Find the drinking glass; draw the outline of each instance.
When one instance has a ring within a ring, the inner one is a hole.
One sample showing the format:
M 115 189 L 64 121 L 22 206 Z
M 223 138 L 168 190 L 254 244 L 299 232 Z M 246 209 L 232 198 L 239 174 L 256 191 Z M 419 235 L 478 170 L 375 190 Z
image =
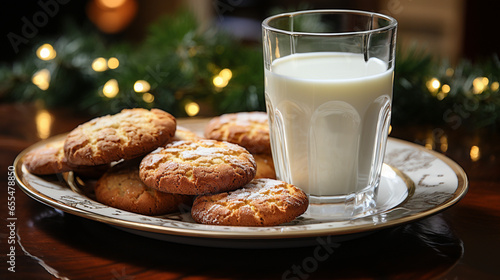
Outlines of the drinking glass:
M 391 17 L 377 13 L 349 10 L 309 10 L 275 15 L 264 20 L 262 24 L 265 76 L 265 93 L 273 158 L 278 178 L 297 186 L 308 194 L 310 205 L 306 215 L 343 220 L 369 215 L 375 211 L 377 194 L 390 122 L 397 21 Z

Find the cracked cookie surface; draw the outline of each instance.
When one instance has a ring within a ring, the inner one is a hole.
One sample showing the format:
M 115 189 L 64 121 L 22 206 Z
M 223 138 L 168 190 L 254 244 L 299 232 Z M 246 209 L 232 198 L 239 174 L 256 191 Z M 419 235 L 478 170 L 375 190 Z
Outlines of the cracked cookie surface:
M 269 127 L 267 114 L 264 112 L 240 112 L 238 113 L 225 114 L 211 119 L 207 125 L 204 133 L 206 138 L 215 140 L 226 141 L 240 145 L 246 148 L 252 154 L 271 154 L 269 131 Z
M 32 150 L 26 154 L 24 161 L 27 170 L 33 174 L 42 175 L 54 174 L 62 172 L 66 172 L 72 170 L 71 166 L 69 166 L 65 156 L 63 148 L 64 144 L 64 139 L 62 139 L 57 141 L 51 142 L 45 145 Z
M 201 137 L 200 137 L 190 130 L 182 126 L 177 125 L 177 128 L 174 136 L 172 139 L 172 141 L 186 140 L 194 140 L 201 139 Z
M 256 171 L 256 165 L 253 157 L 247 150 L 240 146 L 226 142 L 213 140 L 198 139 L 189 141 L 174 141 L 152 152 L 143 158 L 140 167 L 140 175 L 143 182 L 148 186 L 164 192 L 194 195 L 222 192 L 236 189 L 246 184 L 254 178 Z
M 306 211 L 308 206 L 308 199 L 305 193 L 297 187 L 279 180 L 265 179 L 255 179 L 242 188 L 231 192 L 227 192 L 211 195 L 198 196 L 194 201 L 191 213 L 194 220 L 199 223 L 214 225 L 243 226 L 273 226 L 292 221 Z
M 192 196 L 165 193 L 148 187 L 142 182 L 139 176 L 139 166 L 140 160 L 134 160 L 123 162 L 114 166 L 99 179 L 95 188 L 95 192 L 97 200 L 102 203 L 113 207 L 132 212 L 147 215 L 161 215 L 178 211 L 182 207 L 191 205 L 193 198 Z
M 140 108 L 133 109 L 124 109 L 119 114 L 105 116 L 94 119 L 79 126 L 68 134 L 64 146 L 64 151 L 67 159 L 71 164 L 82 165 L 94 165 L 105 164 L 124 159 L 129 159 L 143 155 L 165 144 L 174 136 L 176 128 L 176 119 L 170 114 L 158 109 L 154 109 L 148 110 Z

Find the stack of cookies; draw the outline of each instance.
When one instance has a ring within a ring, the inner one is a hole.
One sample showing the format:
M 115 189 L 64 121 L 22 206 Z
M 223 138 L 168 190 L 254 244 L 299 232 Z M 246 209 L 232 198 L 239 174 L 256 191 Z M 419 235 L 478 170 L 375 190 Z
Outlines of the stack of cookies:
M 245 145 L 261 143 L 251 140 L 259 134 L 265 134 L 265 124 L 248 132 L 238 132 L 240 139 L 248 139 L 239 144 L 213 139 L 203 139 L 186 129 L 177 126 L 175 118 L 170 114 L 158 109 L 126 109 L 119 113 L 94 119 L 77 127 L 62 140 L 32 151 L 25 158 L 26 169 L 35 174 L 50 174 L 82 169 L 110 167 L 97 181 L 95 188 L 96 199 L 102 203 L 128 211 L 149 215 L 160 215 L 177 211 L 192 205 L 191 214 L 195 222 L 218 225 L 253 226 L 270 226 L 288 222 L 305 212 L 308 205 L 307 196 L 299 189 L 292 185 L 273 179 L 256 179 L 257 166 L 254 156 L 269 153 L 268 148 L 251 149 L 255 154 L 248 151 Z

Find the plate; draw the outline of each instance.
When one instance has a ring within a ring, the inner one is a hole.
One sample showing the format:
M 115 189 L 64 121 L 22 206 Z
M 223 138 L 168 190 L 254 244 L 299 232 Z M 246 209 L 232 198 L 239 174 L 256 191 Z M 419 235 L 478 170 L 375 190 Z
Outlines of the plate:
M 446 156 L 409 142 L 392 138 L 388 141 L 377 203 L 377 211 L 373 215 L 353 220 L 339 221 L 328 221 L 302 216 L 289 223 L 271 227 L 246 227 L 218 226 L 198 224 L 191 219 L 189 209 L 184 209 L 177 213 L 161 216 L 146 216 L 125 211 L 104 205 L 92 199 L 81 191 L 78 182 L 83 183 L 70 173 L 48 176 L 39 176 L 29 173 L 23 165 L 24 157 L 28 151 L 52 141 L 56 141 L 66 135 L 59 135 L 37 143 L 20 153 L 14 162 L 16 179 L 20 188 L 31 198 L 68 213 L 108 224 L 129 232 L 152 238 L 180 243 L 205 246 L 241 248 L 267 248 L 309 246 L 317 243 L 317 238 L 328 237 L 328 241 L 340 241 L 359 237 L 381 229 L 415 221 L 442 211 L 458 202 L 467 193 L 468 183 L 467 176 L 461 167 Z M 187 120 L 178 120 L 178 124 L 201 135 L 207 119 Z

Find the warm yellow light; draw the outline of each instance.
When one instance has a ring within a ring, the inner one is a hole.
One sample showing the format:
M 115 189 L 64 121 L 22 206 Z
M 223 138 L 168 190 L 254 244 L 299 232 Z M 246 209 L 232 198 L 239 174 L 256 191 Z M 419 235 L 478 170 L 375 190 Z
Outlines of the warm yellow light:
M 230 69 L 226 68 L 220 71 L 219 76 L 223 78 L 224 80 L 229 81 L 232 77 L 232 71 Z
M 220 71 L 218 75 L 213 78 L 213 84 L 218 88 L 222 88 L 226 86 L 229 82 L 229 81 L 232 77 L 232 72 L 230 69 L 226 68 Z
M 107 8 L 108 8 L 112 9 L 117 8 L 123 5 L 126 1 L 127 0 L 98 0 L 99 3 L 103 6 Z
M 44 69 L 37 71 L 32 77 L 32 83 L 39 87 L 42 90 L 46 90 L 49 88 L 50 82 L 51 77 L 50 72 L 48 69 Z
M 448 84 L 445 84 L 441 87 L 441 91 L 436 94 L 436 98 L 439 100 L 442 100 L 447 96 L 451 89 L 449 85 Z
M 137 92 L 146 92 L 150 90 L 150 85 L 147 81 L 143 80 L 139 80 L 134 83 L 134 91 Z
M 224 80 L 221 76 L 218 75 L 213 78 L 213 82 L 214 86 L 219 87 L 217 88 L 222 88 L 226 86 L 228 82 L 229 81 Z
M 434 78 L 433 80 L 432 78 L 432 82 L 431 84 L 432 88 L 437 89 L 440 87 L 440 83 L 438 79 Z
M 37 130 L 38 135 L 40 139 L 45 139 L 49 137 L 51 132 L 51 127 L 53 122 L 53 118 L 51 114 L 46 110 L 42 109 L 42 110 L 38 111 L 36 115 L 35 119 Z
M 499 82 L 493 82 L 490 87 L 493 92 L 498 91 L 499 87 Z
M 150 93 L 147 92 L 143 94 L 142 98 L 145 102 L 150 103 L 152 103 L 154 100 L 154 96 Z
M 444 99 L 447 95 L 447 94 L 443 92 L 439 92 L 436 94 L 436 98 L 440 101 Z
M 449 93 L 451 89 L 449 85 L 448 84 L 444 84 L 441 89 L 443 93 L 447 94 L 448 93 Z
M 489 83 L 489 79 L 486 77 L 482 77 L 481 80 L 481 81 L 486 87 Z
M 440 137 L 440 143 L 441 143 L 440 147 L 442 152 L 446 152 L 448 149 L 448 140 L 446 135 L 444 135 Z
M 190 102 L 185 105 L 185 110 L 188 116 L 196 116 L 199 112 L 200 108 L 198 104 L 195 102 Z
M 433 136 L 431 135 L 430 135 L 426 138 L 425 143 L 425 145 L 424 145 L 426 149 L 433 150 L 434 146 Z
M 427 82 L 426 85 L 429 91 L 433 93 L 436 93 L 440 87 L 441 85 L 440 81 L 436 78 L 433 78 Z
M 119 65 L 119 61 L 116 57 L 112 57 L 108 59 L 107 63 L 107 67 L 110 69 L 116 69 Z
M 486 88 L 489 82 L 488 78 L 484 77 L 478 77 L 473 80 L 473 89 L 472 89 L 474 94 L 481 94 Z
M 472 146 L 470 150 L 470 157 L 473 162 L 474 162 L 480 159 L 480 150 L 478 146 Z
M 116 79 L 109 79 L 111 80 L 107 81 L 103 87 L 102 91 L 104 95 L 105 96 L 109 98 L 113 98 L 118 94 L 119 90 L 118 83 Z
M 50 60 L 56 57 L 56 52 L 50 44 L 44 44 L 38 48 L 36 52 L 38 58 L 45 61 Z
M 91 66 L 93 70 L 97 72 L 101 72 L 107 70 L 108 68 L 106 59 L 102 57 L 101 57 L 94 59 L 94 61 L 92 62 L 92 66 Z

